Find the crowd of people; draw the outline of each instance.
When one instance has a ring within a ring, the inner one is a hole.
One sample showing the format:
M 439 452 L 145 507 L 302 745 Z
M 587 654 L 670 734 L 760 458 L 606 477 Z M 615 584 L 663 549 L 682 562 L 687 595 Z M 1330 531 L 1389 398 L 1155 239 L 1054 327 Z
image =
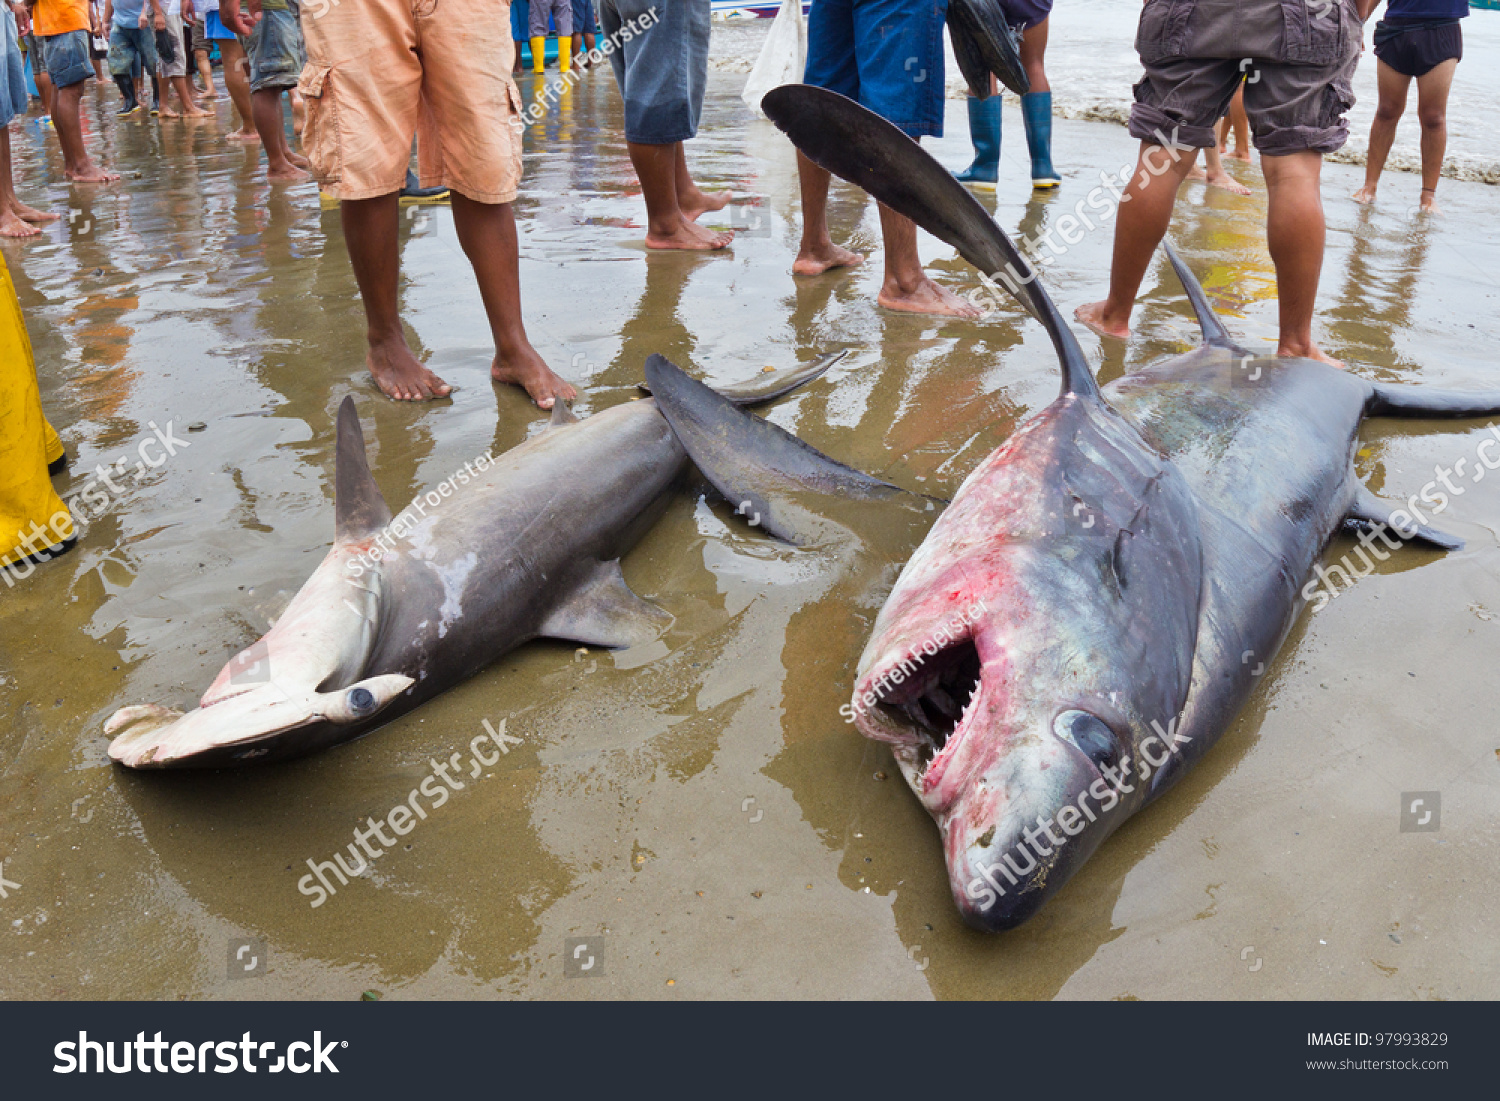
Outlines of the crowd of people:
M 403 194 L 449 195 L 459 242 L 473 269 L 495 344 L 492 378 L 522 387 L 543 410 L 577 395 L 528 340 L 523 318 L 514 199 L 521 181 L 523 120 L 513 78 L 527 49 L 535 71 L 544 71 L 548 26 L 557 33 L 557 64 L 564 74 L 608 60 L 623 98 L 625 142 L 643 193 L 649 249 L 719 250 L 731 246 L 735 234 L 698 224 L 734 197 L 698 186 L 684 147 L 698 132 L 706 84 L 711 17 L 709 0 L 517 0 L 508 12 L 485 0 L 357 0 L 1 0 L 10 11 L 0 22 L 0 235 L 23 237 L 58 215 L 21 203 L 12 184 L 8 124 L 30 107 L 22 66 L 26 56 L 62 153 L 65 176 L 78 185 L 109 184 L 120 177 L 90 157 L 79 106 L 87 85 L 110 79 L 120 92 L 122 117 L 144 111 L 149 87 L 153 113 L 167 119 L 207 114 L 200 101 L 217 97 L 212 59 L 217 58 L 239 125 L 226 139 L 261 144 L 269 181 L 292 184 L 312 178 L 340 208 L 343 238 L 366 312 L 367 368 L 381 391 L 395 400 L 433 400 L 452 392 L 407 346 L 399 314 L 399 204 Z M 1108 298 L 1077 310 L 1077 320 L 1105 336 L 1125 338 L 1139 286 L 1201 148 L 1208 183 L 1244 192 L 1219 157 L 1247 160 L 1252 132 L 1269 194 L 1268 240 L 1280 287 L 1280 353 L 1332 361 L 1313 341 L 1311 323 L 1323 252 L 1321 158 L 1344 144 L 1363 27 L 1381 0 L 1327 0 L 1324 10 L 1300 0 L 1145 0 L 1136 44 L 1145 72 L 1136 89 L 1129 131 L 1141 141 L 1139 170 L 1120 197 Z M 943 134 L 944 2 L 905 5 L 894 0 L 813 0 L 804 81 L 854 98 L 916 139 Z M 1361 202 L 1371 202 L 1412 80 L 1418 84 L 1424 170 L 1422 208 L 1431 210 L 1443 156 L 1443 111 L 1461 48 L 1465 0 L 1391 0 L 1375 35 L 1380 94 Z M 1021 99 L 1032 188 L 1055 189 L 1066 180 L 1053 164 L 1051 92 L 1044 65 L 1052 0 L 995 0 L 1016 32 L 1030 89 Z M 979 308 L 930 279 L 920 261 L 914 222 L 881 205 L 885 272 L 877 301 L 888 310 L 972 318 Z M 812 279 L 865 259 L 831 239 L 827 216 L 830 174 L 798 153 L 803 223 L 793 274 Z M 995 93 L 967 104 L 975 159 L 958 177 L 976 188 L 998 187 L 1002 101 Z M 55 440 L 37 406 L 26 439 L 45 469 Z

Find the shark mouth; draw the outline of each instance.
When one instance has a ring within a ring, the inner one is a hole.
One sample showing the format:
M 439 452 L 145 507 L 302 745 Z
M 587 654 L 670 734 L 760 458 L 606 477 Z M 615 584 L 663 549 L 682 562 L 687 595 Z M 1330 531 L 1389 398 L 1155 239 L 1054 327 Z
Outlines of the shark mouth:
M 860 727 L 868 735 L 915 751 L 922 768 L 943 752 L 969 716 L 982 690 L 982 663 L 972 638 L 962 637 L 929 656 L 919 654 L 889 664 L 883 671 L 874 670 L 864 681 L 863 692 L 874 692 L 878 698 L 873 710 L 879 718 L 878 723 L 863 722 Z M 915 673 L 907 673 L 899 683 L 892 683 L 891 676 L 917 662 Z

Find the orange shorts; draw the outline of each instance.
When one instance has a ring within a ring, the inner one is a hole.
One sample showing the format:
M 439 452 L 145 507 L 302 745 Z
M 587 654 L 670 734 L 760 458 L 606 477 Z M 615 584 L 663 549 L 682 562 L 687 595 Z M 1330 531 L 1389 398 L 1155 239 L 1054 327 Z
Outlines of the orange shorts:
M 494 204 L 511 202 L 517 194 L 522 172 L 521 100 L 510 74 L 514 54 L 507 3 L 477 0 L 303 0 L 301 18 L 308 59 L 298 85 L 308 107 L 302 145 L 316 177 L 327 193 L 338 199 L 369 199 L 397 191 L 404 185 L 413 134 L 417 135 L 420 184 L 425 187 L 444 185 L 473 200 Z

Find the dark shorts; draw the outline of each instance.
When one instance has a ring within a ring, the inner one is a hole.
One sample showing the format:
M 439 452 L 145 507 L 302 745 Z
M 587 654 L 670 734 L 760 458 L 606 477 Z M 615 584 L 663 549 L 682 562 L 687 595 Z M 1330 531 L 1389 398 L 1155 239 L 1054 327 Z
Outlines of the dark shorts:
M 1053 6 L 1053 0 L 999 0 L 999 5 L 1009 26 L 1018 32 L 1023 31 L 1044 22 L 1049 16 Z
M 1349 135 L 1345 114 L 1354 102 L 1351 80 L 1361 51 L 1362 27 L 1353 0 L 1331 0 L 1325 9 L 1301 0 L 1149 0 L 1142 13 L 1136 43 L 1146 74 L 1136 86 L 1129 128 L 1132 135 L 1144 141 L 1203 149 L 1216 144 L 1215 125 L 1226 113 L 1235 92 L 1242 84 L 1256 147 L 1265 155 L 1279 156 L 1308 151 L 1329 153 L 1341 148 Z
M 711 23 L 711 5 L 700 0 L 677 0 L 662 5 L 655 0 L 598 0 L 598 13 L 607 41 L 597 48 L 606 49 L 625 104 L 625 131 L 627 141 L 639 144 L 670 144 L 696 136 L 706 87 L 707 62 Z M 649 15 L 650 21 L 644 30 L 630 31 L 631 22 L 640 27 Z
M 814 0 L 809 14 L 807 59 L 804 82 L 845 95 L 888 120 L 913 138 L 943 135 L 944 65 L 943 31 L 948 0 Z
M 285 10 L 264 10 L 261 19 L 243 42 L 249 62 L 251 91 L 278 91 L 296 87 L 306 61 L 305 47 L 296 0 L 290 0 L 291 6 Z
M 47 74 L 56 88 L 64 88 L 94 77 L 90 56 L 90 35 L 85 29 L 48 36 L 36 36 Z
M 571 0 L 573 34 L 593 34 L 597 28 L 597 20 L 593 0 Z
M 528 37 L 529 23 L 529 0 L 511 0 L 510 13 L 513 40 L 518 42 L 523 41 Z
M 1374 53 L 1376 57 L 1398 73 L 1411 77 L 1421 77 L 1448 60 L 1461 60 L 1463 53 L 1462 27 L 1457 21 L 1433 24 L 1421 22 L 1406 23 L 1399 21 L 1382 20 L 1376 25 Z
M 125 27 L 115 23 L 111 28 L 108 61 L 111 74 L 117 76 L 139 76 L 143 73 L 154 73 L 157 65 L 157 56 L 154 30 L 137 26 Z

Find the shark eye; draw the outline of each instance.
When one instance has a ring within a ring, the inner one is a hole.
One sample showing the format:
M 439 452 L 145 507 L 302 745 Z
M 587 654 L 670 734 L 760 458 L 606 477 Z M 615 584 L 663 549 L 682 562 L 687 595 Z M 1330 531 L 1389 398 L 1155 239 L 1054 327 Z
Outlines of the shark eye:
M 1073 746 L 1087 757 L 1101 770 L 1116 763 L 1117 751 L 1117 742 L 1111 728 L 1095 715 L 1082 710 L 1070 709 L 1060 713 L 1054 721 L 1054 734 L 1062 741 Z
M 357 687 L 348 692 L 347 701 L 350 710 L 355 716 L 363 717 L 372 714 L 377 708 L 377 701 L 372 692 L 362 687 Z

